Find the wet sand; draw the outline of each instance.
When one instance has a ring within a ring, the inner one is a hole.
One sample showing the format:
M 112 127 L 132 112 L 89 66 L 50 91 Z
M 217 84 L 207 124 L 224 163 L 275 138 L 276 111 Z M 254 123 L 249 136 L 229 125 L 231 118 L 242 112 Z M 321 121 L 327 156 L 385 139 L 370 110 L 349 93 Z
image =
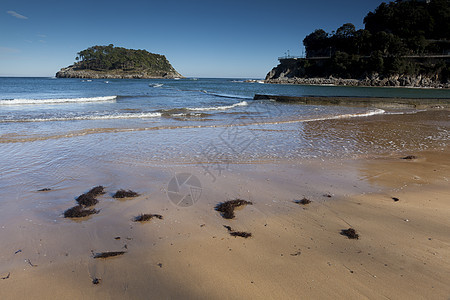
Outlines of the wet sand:
M 152 180 L 132 178 L 126 189 L 149 185 L 149 191 L 136 198 L 120 200 L 110 197 L 117 188 L 106 185 L 106 194 L 98 197 L 100 213 L 80 220 L 63 219 L 62 214 L 64 210 L 76 204 L 73 195 L 55 205 L 27 209 L 26 198 L 2 205 L 2 226 L 0 230 L 0 299 L 135 299 L 139 298 L 226 299 L 360 298 L 381 299 L 387 298 L 444 299 L 450 297 L 449 269 L 450 261 L 450 189 L 450 153 L 448 147 L 411 153 L 375 154 L 343 159 L 301 159 L 233 164 L 231 170 L 214 179 L 204 175 L 197 165 L 177 164 L 152 167 Z M 203 193 L 194 205 L 187 207 L 175 206 L 167 197 L 167 184 L 175 173 L 199 174 Z M 235 219 L 224 219 L 214 208 L 218 203 L 236 198 L 248 200 L 254 204 L 235 209 Z M 33 197 L 58 199 L 67 193 L 62 189 L 35 193 Z M 134 217 L 144 213 L 162 215 L 163 219 L 156 218 L 144 223 L 133 222 Z M 126 251 L 123 255 L 104 259 L 94 258 L 94 254 L 107 251 Z M 232 237 L 224 226 L 253 234 L 250 238 Z M 349 239 L 340 232 L 353 227 L 359 235 L 359 239 Z M 80 194 L 103 182 L 99 179 L 81 190 Z M 313 201 L 305 206 L 295 202 L 305 197 Z M 400 159 L 408 155 L 416 155 L 416 160 Z M 333 125 L 345 124 L 346 120 L 335 120 Z M 378 116 L 364 122 L 387 117 Z M 143 170 L 133 166 L 137 174 Z

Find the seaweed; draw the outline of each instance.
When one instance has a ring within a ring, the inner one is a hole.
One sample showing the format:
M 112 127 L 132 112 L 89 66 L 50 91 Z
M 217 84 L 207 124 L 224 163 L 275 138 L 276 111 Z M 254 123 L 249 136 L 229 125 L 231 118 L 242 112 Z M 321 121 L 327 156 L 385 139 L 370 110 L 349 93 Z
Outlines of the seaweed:
M 130 190 L 126 190 L 120 189 L 111 197 L 116 198 L 122 198 L 131 197 L 135 197 L 139 196 L 139 194 L 135 192 Z
M 400 199 L 396 197 L 392 197 L 392 199 L 396 202 L 398 202 Z
M 3 277 L 0 278 L 3 280 L 5 280 L 10 278 L 10 271 L 7 276 Z
M 104 187 L 102 186 L 96 186 L 86 193 L 87 194 L 91 195 L 91 196 L 95 197 L 99 195 L 105 194 Z
M 252 236 L 252 234 L 247 232 L 235 231 L 229 226 L 225 225 L 223 225 L 228 231 L 231 236 L 238 237 L 236 236 L 247 238 Z
M 93 258 L 97 259 L 98 258 L 106 258 L 118 256 L 122 255 L 126 253 L 125 251 L 114 251 L 110 252 L 105 252 L 95 253 L 93 257 Z
M 64 217 L 67 218 L 79 218 L 88 216 L 94 214 L 98 213 L 98 211 L 94 209 L 84 209 L 83 206 L 79 205 L 78 205 L 68 209 L 64 212 Z
M 41 188 L 43 189 L 36 190 L 39 192 L 51 191 L 51 188 Z
M 231 200 L 217 204 L 215 208 L 215 210 L 221 212 L 222 217 L 226 219 L 232 219 L 235 217 L 234 213 L 234 209 L 237 207 L 247 205 L 252 205 L 253 203 L 249 201 L 238 199 L 234 199 L 236 200 Z
M 92 283 L 95 285 L 99 284 L 101 281 L 101 279 L 97 278 L 93 278 Z
M 347 236 L 350 239 L 359 239 L 359 234 L 357 234 L 355 229 L 351 228 L 347 229 L 345 229 L 341 230 L 341 235 Z
M 251 237 L 252 235 L 251 233 L 245 232 L 233 231 L 228 233 L 230 234 L 230 235 L 235 237 L 237 236 L 245 238 Z
M 223 226 L 229 231 L 233 231 L 233 230 L 230 226 L 224 225 Z
M 99 196 L 97 195 L 105 194 L 103 186 L 96 186 L 87 192 L 77 197 L 76 200 L 79 204 L 84 206 L 86 207 L 90 207 L 95 205 L 99 202 L 98 201 L 95 197 Z
M 134 218 L 134 222 L 144 222 L 149 221 L 154 218 L 163 219 L 163 216 L 162 216 L 158 214 L 142 214 Z
M 407 160 L 412 160 L 417 159 L 417 157 L 413 155 L 407 155 L 409 156 L 402 157 L 402 159 Z
M 92 196 L 91 194 L 87 193 L 81 195 L 75 200 L 79 203 L 78 204 L 86 207 L 90 207 L 96 205 L 99 201 Z
M 302 198 L 304 199 L 298 200 L 293 201 L 298 204 L 305 205 L 306 205 L 312 202 L 312 201 L 306 198 L 306 197 Z

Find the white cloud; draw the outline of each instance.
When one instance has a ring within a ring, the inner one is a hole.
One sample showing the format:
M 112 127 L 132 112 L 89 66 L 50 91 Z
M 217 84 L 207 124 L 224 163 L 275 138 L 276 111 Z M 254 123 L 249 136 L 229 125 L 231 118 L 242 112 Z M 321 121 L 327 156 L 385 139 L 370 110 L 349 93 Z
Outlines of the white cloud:
M 8 54 L 21 52 L 17 49 L 8 47 L 4 47 L 0 46 L 0 54 Z
M 18 13 L 14 11 L 7 11 L 8 14 L 16 18 L 21 19 L 27 19 L 29 18 L 25 16 Z
M 37 34 L 37 37 L 44 38 L 48 37 L 44 34 Z

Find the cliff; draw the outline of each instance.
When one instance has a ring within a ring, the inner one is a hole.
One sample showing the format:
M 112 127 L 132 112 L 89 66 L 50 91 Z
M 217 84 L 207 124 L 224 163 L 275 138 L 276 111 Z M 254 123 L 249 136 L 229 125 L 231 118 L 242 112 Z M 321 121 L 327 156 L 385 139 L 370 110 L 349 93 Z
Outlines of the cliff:
M 357 86 L 390 87 L 439 88 L 450 88 L 450 82 L 446 77 L 445 80 L 440 72 L 428 72 L 425 74 L 401 74 L 381 75 L 377 73 L 367 74 L 363 76 L 355 76 L 348 78 L 343 78 L 329 71 L 329 65 L 330 59 L 325 58 L 317 59 L 313 59 L 291 58 L 292 59 L 284 59 L 280 60 L 280 64 L 271 70 L 267 75 L 265 79 L 265 83 L 286 84 L 322 85 Z M 448 59 L 439 59 L 441 63 L 450 60 Z M 425 63 L 432 65 L 428 59 Z M 434 60 L 433 65 L 438 64 Z
M 111 44 L 107 46 L 94 46 L 78 52 L 76 58 L 77 62 L 72 65 L 62 69 L 56 73 L 56 77 L 61 78 L 106 78 L 110 79 L 117 78 L 179 78 L 183 76 L 176 71 L 169 62 L 164 55 L 151 53 L 145 50 L 138 50 L 115 47 Z

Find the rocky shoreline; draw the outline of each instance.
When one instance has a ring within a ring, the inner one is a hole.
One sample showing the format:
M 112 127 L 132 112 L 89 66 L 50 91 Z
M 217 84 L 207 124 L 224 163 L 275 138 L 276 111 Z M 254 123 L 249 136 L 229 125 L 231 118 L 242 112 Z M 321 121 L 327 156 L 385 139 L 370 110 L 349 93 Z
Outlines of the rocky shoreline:
M 85 69 L 77 69 L 73 66 L 68 66 L 70 67 L 63 68 L 55 74 L 57 78 L 64 78 L 105 79 L 165 79 L 182 78 L 184 77 L 175 70 L 167 72 L 161 71 L 154 71 L 150 72 L 145 70 L 134 71 L 117 70 L 105 71 L 101 71 Z
M 282 76 L 278 77 L 272 77 L 270 73 L 269 73 L 264 82 L 266 83 L 279 84 L 288 84 L 311 85 L 325 85 L 348 86 L 383 87 L 398 87 L 421 88 L 439 88 L 450 89 L 450 83 L 443 83 L 428 77 L 419 75 L 417 76 L 403 76 L 397 75 L 383 78 L 376 75 L 362 79 L 350 79 L 336 78 L 331 76 L 327 78 L 311 78 L 291 77 L 291 78 Z

